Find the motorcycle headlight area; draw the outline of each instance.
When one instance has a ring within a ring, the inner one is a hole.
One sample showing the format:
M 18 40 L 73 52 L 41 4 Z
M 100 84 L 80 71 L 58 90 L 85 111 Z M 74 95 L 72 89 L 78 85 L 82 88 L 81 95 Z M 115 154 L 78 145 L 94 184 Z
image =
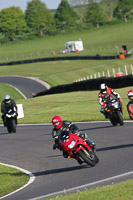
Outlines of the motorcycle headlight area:
M 116 102 L 112 104 L 116 109 L 118 107 L 118 103 Z
M 73 141 L 67 146 L 70 150 L 71 149 L 75 146 L 76 142 L 75 140 L 71 140 Z

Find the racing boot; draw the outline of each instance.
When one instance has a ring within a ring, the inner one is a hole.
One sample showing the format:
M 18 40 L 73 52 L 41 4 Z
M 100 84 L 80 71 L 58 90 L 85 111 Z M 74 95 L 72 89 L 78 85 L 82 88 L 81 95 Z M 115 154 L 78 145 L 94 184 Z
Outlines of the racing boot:
M 79 136 L 80 137 L 83 139 L 87 139 L 88 137 L 89 136 L 85 133 L 80 133 Z
M 6 126 L 6 117 L 3 115 L 2 114 L 1 119 L 3 120 L 3 124 L 5 128 Z
M 62 150 L 61 145 L 59 143 L 55 143 L 53 146 L 53 150 L 55 150 L 57 148 L 60 150 Z
M 67 152 L 63 150 L 63 156 L 64 158 L 68 158 L 69 155 L 68 152 Z
M 3 121 L 4 127 L 6 127 L 6 120 Z
M 103 113 L 106 119 L 108 118 L 108 113 L 106 112 L 104 113 Z

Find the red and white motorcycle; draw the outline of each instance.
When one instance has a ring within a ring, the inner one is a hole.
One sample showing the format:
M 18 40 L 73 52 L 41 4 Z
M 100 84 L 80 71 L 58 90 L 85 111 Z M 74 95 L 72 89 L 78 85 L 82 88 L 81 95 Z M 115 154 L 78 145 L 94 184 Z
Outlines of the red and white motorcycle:
M 83 139 L 80 137 L 74 134 L 69 131 L 63 131 L 59 136 L 59 138 L 62 150 L 66 153 L 68 159 L 69 158 L 73 158 L 77 160 L 79 164 L 86 163 L 92 167 L 94 167 L 99 161 L 99 159 L 96 154 L 96 150 L 90 147 L 87 143 L 87 139 Z

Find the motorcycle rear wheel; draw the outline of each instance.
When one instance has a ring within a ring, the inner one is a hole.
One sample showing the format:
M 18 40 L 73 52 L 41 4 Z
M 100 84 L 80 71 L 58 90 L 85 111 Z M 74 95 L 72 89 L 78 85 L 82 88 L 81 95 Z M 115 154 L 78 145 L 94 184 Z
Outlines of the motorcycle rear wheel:
M 83 160 L 85 160 L 83 161 L 92 167 L 93 167 L 97 164 L 96 163 L 100 162 L 99 161 L 98 157 L 94 154 L 92 155 L 94 156 L 93 159 L 89 152 L 86 153 L 88 153 L 88 157 L 86 154 L 83 150 L 79 150 L 78 153 L 79 157 Z

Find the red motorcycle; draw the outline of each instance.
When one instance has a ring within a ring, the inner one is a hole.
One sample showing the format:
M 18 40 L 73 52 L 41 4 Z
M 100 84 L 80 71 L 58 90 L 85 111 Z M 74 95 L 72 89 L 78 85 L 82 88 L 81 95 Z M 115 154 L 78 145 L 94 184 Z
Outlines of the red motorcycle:
M 59 139 L 60 141 L 61 147 L 63 151 L 67 156 L 67 158 L 73 158 L 77 160 L 79 164 L 86 163 L 92 167 L 96 165 L 99 161 L 99 158 L 97 157 L 95 149 L 91 148 L 87 143 L 87 139 L 83 139 L 78 136 L 74 134 L 69 131 L 64 131 L 59 135 Z

